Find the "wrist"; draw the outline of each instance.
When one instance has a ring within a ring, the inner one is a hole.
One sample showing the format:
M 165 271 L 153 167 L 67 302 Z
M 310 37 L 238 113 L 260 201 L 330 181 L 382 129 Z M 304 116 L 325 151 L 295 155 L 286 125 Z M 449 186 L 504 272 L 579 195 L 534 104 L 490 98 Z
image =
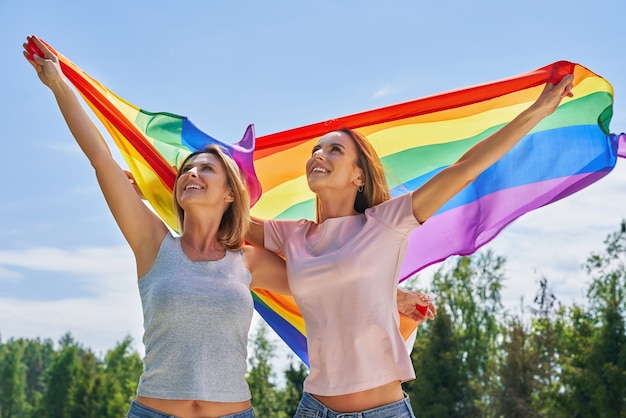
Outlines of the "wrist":
M 57 79 L 52 81 L 47 85 L 51 89 L 55 96 L 63 96 L 69 93 L 71 93 L 71 88 L 69 84 L 61 77 Z

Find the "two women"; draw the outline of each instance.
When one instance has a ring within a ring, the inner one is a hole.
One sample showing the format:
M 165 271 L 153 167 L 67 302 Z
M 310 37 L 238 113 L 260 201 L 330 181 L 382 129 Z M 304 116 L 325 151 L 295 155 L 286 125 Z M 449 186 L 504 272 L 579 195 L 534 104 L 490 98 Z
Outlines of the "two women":
M 245 356 L 233 348 L 243 344 L 235 342 L 220 346 L 203 327 L 217 315 L 238 315 L 234 312 L 206 312 L 198 316 L 193 308 L 170 320 L 157 312 L 176 311 L 191 299 L 211 293 L 213 289 L 180 286 L 179 277 L 233 278 L 235 290 L 224 291 L 242 311 L 253 312 L 237 284 L 249 282 L 249 275 L 263 287 L 280 292 L 286 291 L 282 260 L 262 250 L 242 247 L 244 233 L 248 241 L 286 256 L 290 286 L 306 322 L 311 368 L 297 416 L 315 416 L 322 411 L 328 416 L 359 411 L 363 417 L 413 416 L 410 404 L 401 389 L 401 382 L 416 377 L 397 327 L 396 281 L 410 231 L 418 227 L 459 191 L 502 156 L 570 94 L 571 76 L 567 76 L 557 85 L 548 85 L 536 102 L 506 126 L 468 151 L 460 160 L 414 192 L 391 200 L 379 158 L 364 138 L 349 130 L 332 132 L 321 138 L 306 166 L 309 186 L 317 195 L 318 221 L 256 221 L 248 232 L 241 178 L 231 161 L 218 153 L 198 154 L 181 168 L 174 193 L 182 212 L 181 238 L 171 236 L 159 219 L 143 205 L 69 87 L 61 77 L 56 58 L 37 38 L 32 38 L 44 55 L 29 60 L 43 81 L 53 92 L 73 135 L 93 165 L 107 202 L 135 255 L 145 319 L 146 368 L 129 415 L 139 408 L 142 412 L 194 416 L 251 416 L 249 395 L 241 384 L 246 369 L 232 368 L 231 364 L 245 364 Z M 220 389 L 196 379 L 180 391 L 165 380 L 174 373 L 177 383 L 193 378 L 194 366 L 206 360 L 201 356 L 190 359 L 172 352 L 180 349 L 192 356 L 191 345 L 211 347 L 205 353 L 225 352 L 229 357 L 228 378 L 238 388 L 227 394 L 217 394 Z M 237 331 L 216 329 L 210 332 L 232 332 L 232 342 L 239 339 L 250 322 L 244 316 Z M 190 341 L 175 337 L 179 325 L 199 321 L 186 329 L 184 338 L 199 337 Z M 216 304 L 210 297 L 194 306 Z M 201 272 L 194 271 L 193 263 L 204 263 Z

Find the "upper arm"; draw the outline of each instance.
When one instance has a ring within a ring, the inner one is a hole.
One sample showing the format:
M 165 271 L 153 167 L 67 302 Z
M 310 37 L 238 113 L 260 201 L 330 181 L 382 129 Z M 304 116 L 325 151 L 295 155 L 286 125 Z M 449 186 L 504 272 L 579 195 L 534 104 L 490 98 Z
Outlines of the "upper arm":
M 167 228 L 154 212 L 149 209 L 137 194 L 125 173 L 111 157 L 110 159 L 101 159 L 93 164 L 100 187 L 111 212 L 122 233 L 133 251 L 138 265 L 138 270 L 141 270 L 141 264 L 146 262 L 145 258 L 153 262 L 163 237 L 167 232 Z
M 55 97 L 68 127 L 75 139 L 95 170 L 97 179 L 106 201 L 119 227 L 134 253 L 139 266 L 146 253 L 148 257 L 156 257 L 161 240 L 167 232 L 167 228 L 153 212 L 145 206 L 140 197 L 136 193 L 125 173 L 114 159 L 104 139 L 81 105 L 70 86 L 65 83 L 55 90 Z
M 419 188 L 412 192 L 412 208 L 414 216 L 418 222 L 423 223 L 441 208 L 448 201 L 467 186 L 473 179 L 465 173 L 464 167 L 465 163 L 457 163 L 448 167 L 441 171 Z
M 289 287 L 285 260 L 276 254 L 263 248 L 248 246 L 244 246 L 244 255 L 247 267 L 251 274 L 252 278 L 250 286 L 251 289 L 259 288 L 286 295 L 292 295 Z
M 253 245 L 259 247 L 264 247 L 264 220 L 256 217 L 252 217 L 251 220 L 250 230 L 248 232 L 246 236 L 246 240 Z

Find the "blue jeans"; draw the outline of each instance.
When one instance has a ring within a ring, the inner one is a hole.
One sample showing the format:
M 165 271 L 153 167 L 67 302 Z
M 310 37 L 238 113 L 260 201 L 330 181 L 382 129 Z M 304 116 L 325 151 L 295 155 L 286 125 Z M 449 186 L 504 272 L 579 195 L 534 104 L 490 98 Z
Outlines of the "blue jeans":
M 415 418 L 408 396 L 405 394 L 404 399 L 390 404 L 360 412 L 338 413 L 326 407 L 311 395 L 305 392 L 302 397 L 299 404 L 294 418 Z
M 129 410 L 126 416 L 128 418 L 177 418 L 176 416 L 167 414 L 153 409 L 145 406 L 133 400 L 131 403 Z M 245 411 L 233 414 L 223 416 L 220 418 L 255 418 L 254 412 L 252 408 Z

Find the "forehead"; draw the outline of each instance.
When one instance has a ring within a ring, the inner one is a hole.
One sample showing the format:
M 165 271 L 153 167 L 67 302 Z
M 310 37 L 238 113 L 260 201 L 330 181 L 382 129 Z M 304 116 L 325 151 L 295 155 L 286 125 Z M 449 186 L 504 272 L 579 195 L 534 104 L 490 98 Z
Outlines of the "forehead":
M 191 158 L 187 161 L 186 165 L 194 165 L 207 164 L 221 165 L 220 161 L 214 154 L 206 153 L 206 152 L 197 155 Z
M 326 134 L 321 137 L 318 141 L 318 146 L 323 146 L 331 144 L 338 144 L 342 145 L 346 148 L 356 150 L 356 146 L 352 138 L 347 134 L 343 132 L 339 131 L 334 131 Z

